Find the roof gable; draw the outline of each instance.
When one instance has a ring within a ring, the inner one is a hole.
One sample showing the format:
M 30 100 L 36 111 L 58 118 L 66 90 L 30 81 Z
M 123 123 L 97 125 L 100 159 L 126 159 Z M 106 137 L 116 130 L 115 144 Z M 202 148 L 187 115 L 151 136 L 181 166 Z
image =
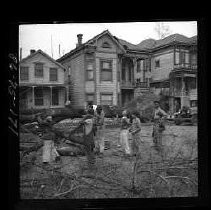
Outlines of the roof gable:
M 66 68 L 51 57 L 47 54 L 43 52 L 43 51 L 39 49 L 39 50 L 36 51 L 36 52 L 29 55 L 25 58 L 20 61 L 20 64 L 24 62 L 37 55 L 38 54 L 40 54 L 55 64 L 61 68 L 65 70 L 66 70 Z
M 154 49 L 162 47 L 173 44 L 174 43 L 191 44 L 196 43 L 197 41 L 197 36 L 192 36 L 194 37 L 189 38 L 183 35 L 179 34 L 173 34 L 159 40 L 149 39 L 144 40 L 140 43 L 136 46 L 138 46 L 140 50 L 143 49 L 154 50 Z
M 82 46 L 77 47 L 69 52 L 62 56 L 62 57 L 56 60 L 59 62 L 60 62 L 64 59 L 73 54 L 81 50 L 85 47 L 88 46 L 92 46 L 94 47 L 96 43 L 97 40 L 101 37 L 107 34 L 113 41 L 114 43 L 118 45 L 120 49 L 124 52 L 126 52 L 124 48 L 112 34 L 107 30 L 106 30 L 101 33 L 97 35 L 91 39 L 81 45 Z
M 125 52 L 125 50 L 122 44 L 118 42 L 118 40 L 107 30 L 104 31 L 91 39 L 92 40 L 87 41 L 85 44 L 94 44 L 96 41 L 97 40 L 101 37 L 105 35 L 107 35 L 111 38 L 114 43 L 116 43 L 116 45 L 120 47 L 121 50 Z

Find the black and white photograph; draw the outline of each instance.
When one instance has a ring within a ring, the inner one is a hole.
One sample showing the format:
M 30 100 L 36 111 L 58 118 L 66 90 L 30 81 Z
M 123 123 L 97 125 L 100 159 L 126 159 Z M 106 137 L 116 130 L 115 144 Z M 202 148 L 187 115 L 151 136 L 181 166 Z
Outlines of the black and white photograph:
M 198 197 L 198 73 L 198 29 L 197 21 L 184 21 L 177 21 L 85 23 L 19 24 L 19 67 L 18 91 L 19 95 L 19 163 L 20 199 L 79 199 L 148 198 L 171 198 Z

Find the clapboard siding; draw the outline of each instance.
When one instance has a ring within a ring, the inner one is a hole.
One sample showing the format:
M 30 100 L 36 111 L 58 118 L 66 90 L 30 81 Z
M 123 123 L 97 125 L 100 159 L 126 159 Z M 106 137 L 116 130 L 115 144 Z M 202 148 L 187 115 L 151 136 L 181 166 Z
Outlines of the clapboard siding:
M 165 55 L 163 52 L 162 54 L 156 53 L 152 56 L 151 63 L 151 69 L 152 79 L 155 80 L 160 80 L 169 78 L 169 74 L 172 70 L 174 66 L 174 53 L 173 49 L 171 49 L 165 52 Z M 155 62 L 156 60 L 160 60 L 160 67 L 155 67 Z
M 31 83 L 40 85 L 41 84 L 64 84 L 65 82 L 65 76 L 64 69 L 63 69 L 50 60 L 48 59 L 44 56 L 42 54 L 38 53 L 39 54 L 36 54 L 32 57 L 22 62 L 21 62 L 20 66 L 27 67 L 29 67 L 29 80 L 27 81 L 21 81 L 19 77 L 19 83 L 29 84 Z M 35 64 L 36 62 L 40 62 L 43 63 L 43 77 L 41 78 L 35 78 Z M 56 81 L 50 81 L 49 76 L 49 74 L 50 68 L 57 68 L 58 70 L 58 80 Z M 20 73 L 19 76 L 20 78 Z
M 69 69 L 70 69 L 71 81 L 73 85 L 72 90 L 71 100 L 73 107 L 82 108 L 84 108 L 85 102 L 85 81 L 84 62 L 84 54 L 82 53 L 80 54 L 77 55 L 79 56 L 72 58 L 74 59 L 67 59 L 62 62 L 63 65 Z
M 121 52 L 119 48 L 115 42 L 107 35 L 105 35 L 101 37 L 97 40 L 97 52 L 113 53 L 116 54 Z M 105 41 L 106 42 L 110 45 L 110 48 L 103 48 L 102 45 Z
M 85 84 L 85 92 L 88 93 L 94 93 L 95 91 L 95 82 L 93 81 L 86 81 Z
M 118 69 L 117 62 L 117 56 L 116 54 L 100 53 L 96 52 L 96 88 L 97 104 L 100 104 L 100 94 L 103 93 L 112 93 L 113 95 L 113 104 L 116 105 L 117 103 L 117 93 L 118 89 L 117 78 L 117 67 Z M 107 59 L 112 60 L 112 81 L 104 82 L 106 81 L 100 81 L 100 59 Z

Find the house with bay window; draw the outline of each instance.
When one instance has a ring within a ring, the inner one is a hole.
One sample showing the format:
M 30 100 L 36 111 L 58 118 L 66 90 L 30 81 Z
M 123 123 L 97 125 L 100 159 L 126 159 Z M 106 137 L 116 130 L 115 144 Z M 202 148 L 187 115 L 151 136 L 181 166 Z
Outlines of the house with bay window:
M 94 104 L 107 105 L 116 105 L 123 106 L 128 102 L 133 99 L 136 92 L 135 87 L 143 89 L 143 91 L 149 89 L 149 84 L 150 78 L 148 53 L 144 50 L 139 50 L 136 46 L 114 36 L 107 30 L 106 30 L 84 43 L 82 43 L 82 34 L 77 34 L 78 42 L 75 49 L 72 50 L 57 60 L 60 63 L 68 70 L 65 74 L 69 75 L 72 85 L 71 102 L 73 106 L 83 108 L 90 102 Z
M 67 97 L 68 88 L 65 77 L 65 72 L 66 70 L 64 66 L 63 66 L 41 50 L 31 50 L 30 55 L 20 61 L 19 68 L 19 109 L 38 109 L 55 108 L 59 108 L 64 107 Z
M 65 77 L 71 81 L 71 87 L 69 91 L 71 94 L 71 102 L 74 107 L 84 108 L 89 101 L 94 104 L 107 105 L 115 105 L 124 106 L 133 99 L 145 92 L 151 91 L 157 94 L 162 94 L 167 96 L 169 100 L 170 110 L 175 111 L 176 104 L 183 106 L 190 106 L 197 103 L 197 36 L 189 38 L 179 34 L 174 34 L 159 40 L 147 39 L 135 45 L 114 36 L 107 30 L 106 30 L 86 42 L 82 43 L 82 34 L 77 35 L 78 42 L 75 48 L 57 60 L 60 63 L 66 68 Z

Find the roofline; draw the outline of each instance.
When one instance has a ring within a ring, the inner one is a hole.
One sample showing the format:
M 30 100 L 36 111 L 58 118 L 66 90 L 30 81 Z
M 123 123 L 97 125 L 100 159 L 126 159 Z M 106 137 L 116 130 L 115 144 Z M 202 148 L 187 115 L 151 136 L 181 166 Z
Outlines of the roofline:
M 23 59 L 21 61 L 20 59 L 20 64 L 34 56 L 40 53 L 41 54 L 46 57 L 54 63 L 59 66 L 66 71 L 66 69 L 63 65 L 59 63 L 51 57 L 46 53 L 39 49 L 40 50 L 38 50 L 34 53 L 29 55 Z
M 112 39 L 123 51 L 123 52 L 127 52 L 126 51 L 122 45 L 123 44 L 119 43 L 109 31 L 110 30 L 106 30 L 101 33 L 95 36 L 87 41 L 81 45 L 82 46 L 77 47 L 64 55 L 60 58 L 56 60 L 59 62 L 61 61 L 72 54 L 73 54 L 78 51 L 79 51 L 88 46 L 90 46 L 89 43 L 89 42 L 93 41 L 106 34 L 106 33 L 109 34 L 109 35 Z M 93 46 L 94 48 L 94 45 Z

